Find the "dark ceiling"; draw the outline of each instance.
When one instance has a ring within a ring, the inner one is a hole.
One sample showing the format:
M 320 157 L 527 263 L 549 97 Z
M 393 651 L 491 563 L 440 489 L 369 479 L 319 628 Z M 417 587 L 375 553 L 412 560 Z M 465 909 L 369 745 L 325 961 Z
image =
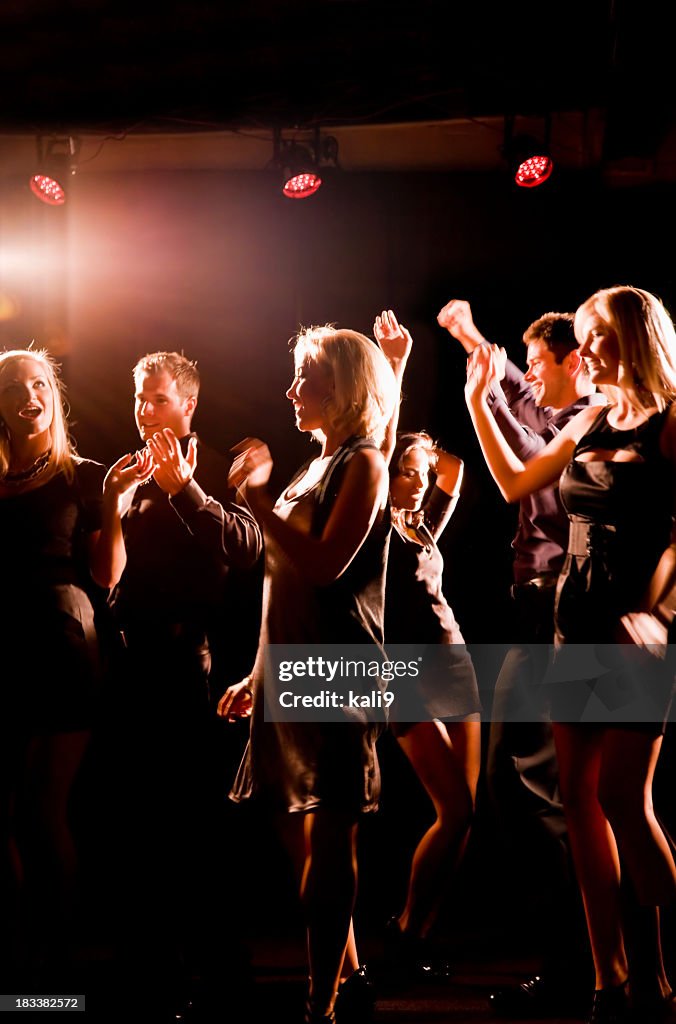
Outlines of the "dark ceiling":
M 218 124 L 392 119 L 400 121 L 502 112 L 507 108 L 572 109 L 605 103 L 621 83 L 625 58 L 637 59 L 637 15 L 647 9 L 631 0 L 566 0 L 560 3 L 459 3 L 434 0 L 316 0 L 279 3 L 272 0 L 187 0 L 152 4 L 82 0 L 59 4 L 51 0 L 2 0 L 0 41 L 0 96 L 4 97 L 1 119 L 5 128 L 125 128 L 142 121 L 145 129 L 185 121 Z
M 522 114 L 603 109 L 606 118 L 606 149 L 637 155 L 653 152 L 672 122 L 673 104 L 668 3 L 650 0 L 551 0 L 539 4 L 509 0 L 488 3 L 448 0 L 299 0 L 281 3 L 276 0 L 168 0 L 164 3 L 92 0 L 2 0 L 0 20 L 0 132 L 169 132 L 258 126 L 283 127 L 439 120 L 510 113 Z

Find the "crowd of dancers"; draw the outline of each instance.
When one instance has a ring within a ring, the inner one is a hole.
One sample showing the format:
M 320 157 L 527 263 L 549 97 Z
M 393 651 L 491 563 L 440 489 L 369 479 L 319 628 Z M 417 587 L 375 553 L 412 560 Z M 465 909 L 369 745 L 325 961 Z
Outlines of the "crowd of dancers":
M 288 391 L 298 429 L 312 435 L 320 447 L 276 499 L 268 490 L 273 464 L 267 444 L 249 437 L 224 458 L 190 430 L 200 387 L 196 366 L 178 353 L 149 353 L 134 368 L 135 418 L 144 447 L 107 468 L 77 455 L 70 439 L 60 378 L 49 354 L 30 348 L 0 353 L 0 516 L 5 544 L 1 618 L 5 634 L 1 793 L 3 933 L 1 959 L 4 985 L 54 984 L 69 962 L 78 850 L 69 817 L 69 800 L 97 721 L 122 742 L 117 796 L 134 825 L 135 849 L 116 849 L 133 940 L 127 950 L 131 970 L 152 971 L 147 1004 L 171 1013 L 185 977 L 198 970 L 213 999 L 227 1007 L 241 952 L 228 944 L 222 881 L 221 800 L 214 765 L 217 720 L 251 719 L 248 742 L 229 795 L 233 802 L 253 801 L 272 816 L 294 867 L 307 933 L 308 983 L 305 1024 L 365 1020 L 378 994 L 359 955 L 353 916 L 357 890 L 357 831 L 361 815 L 378 809 L 378 741 L 387 723 L 355 714 L 336 721 L 294 721 L 274 716 L 275 679 L 266 669 L 268 645 L 419 644 L 435 653 L 405 696 L 408 715 L 393 714 L 389 727 L 432 803 L 434 816 L 413 853 L 404 905 L 386 927 L 386 953 L 402 975 L 445 971 L 431 954 L 430 935 L 471 831 L 481 763 L 481 702 L 472 660 L 442 588 L 443 560 L 437 544 L 459 498 L 464 465 L 424 432 L 397 433 L 401 392 L 413 340 L 390 309 L 375 317 L 374 341 L 354 331 L 328 327 L 304 329 L 294 341 L 294 377 Z M 672 542 L 676 453 L 676 333 L 661 300 L 638 287 L 620 286 L 596 292 L 573 313 L 548 313 L 526 329 L 526 375 L 480 333 L 465 300 L 451 300 L 437 320 L 468 352 L 465 400 L 488 467 L 505 499 L 519 503 L 512 595 L 519 628 L 496 681 L 486 769 L 495 808 L 515 844 L 536 843 L 543 878 L 545 955 L 540 976 L 491 993 L 493 1012 L 516 1017 L 580 1010 L 592 1024 L 666 1021 L 674 1008 L 661 948 L 659 908 L 675 902 L 676 874 L 672 845 L 652 807 L 652 784 L 672 699 L 673 669 L 668 642 L 676 605 L 676 544 Z M 622 708 L 628 688 L 649 690 L 651 714 L 590 717 L 586 710 L 602 688 L 605 707 Z M 107 680 L 113 679 L 117 710 L 100 706 Z

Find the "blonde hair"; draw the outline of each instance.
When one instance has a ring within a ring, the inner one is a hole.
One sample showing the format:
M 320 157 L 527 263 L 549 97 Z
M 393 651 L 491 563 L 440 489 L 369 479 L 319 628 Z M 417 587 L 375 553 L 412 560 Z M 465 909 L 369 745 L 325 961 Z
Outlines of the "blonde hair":
M 596 292 L 579 307 L 575 315 L 575 327 L 578 334 L 581 317 L 595 313 L 614 330 L 618 340 L 619 356 L 623 369 L 629 376 L 636 391 L 639 406 L 644 409 L 655 407 L 662 411 L 676 396 L 676 333 L 672 319 L 660 299 L 650 292 L 631 286 L 613 286 Z
M 382 444 L 386 428 L 398 400 L 399 390 L 393 371 L 379 347 L 367 337 L 355 331 L 326 325 L 321 327 L 314 326 L 302 330 L 291 341 L 294 347 L 294 359 L 297 366 L 307 359 L 332 373 L 334 388 L 333 394 L 326 404 L 326 414 L 332 428 L 339 434 L 369 436 L 378 444 Z M 315 436 L 323 436 L 321 431 L 315 431 Z
M 0 352 L 0 374 L 8 367 L 22 360 L 29 359 L 40 364 L 51 392 L 53 401 L 53 416 L 49 429 L 51 450 L 46 472 L 40 481 L 45 481 L 61 470 L 70 482 L 74 477 L 74 463 L 80 461 L 76 454 L 74 443 L 69 435 L 67 422 L 68 408 L 65 396 L 65 389 L 59 373 L 59 366 L 47 350 L 36 350 L 30 348 L 9 350 Z M 11 452 L 11 437 L 4 421 L 0 417 L 0 480 L 2 480 L 9 470 Z
M 160 351 L 147 354 L 139 360 L 132 371 L 135 382 L 145 374 L 158 374 L 166 371 L 175 382 L 177 392 L 181 399 L 193 398 L 197 399 L 200 388 L 200 377 L 196 362 L 188 359 L 182 353 Z

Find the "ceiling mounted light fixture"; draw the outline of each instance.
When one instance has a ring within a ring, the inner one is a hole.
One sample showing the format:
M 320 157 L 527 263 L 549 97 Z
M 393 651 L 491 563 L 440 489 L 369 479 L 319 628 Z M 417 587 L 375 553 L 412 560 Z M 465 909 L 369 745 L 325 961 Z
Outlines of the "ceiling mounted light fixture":
M 503 153 L 508 162 L 513 179 L 517 186 L 524 188 L 534 188 L 546 182 L 553 172 L 554 164 L 550 149 L 550 116 L 545 117 L 543 138 L 528 134 L 514 135 L 514 117 L 508 114 L 505 118 L 505 137 Z
M 63 205 L 66 201 L 69 180 L 76 172 L 76 159 L 79 149 L 79 143 L 72 136 L 54 137 L 46 141 L 39 136 L 37 140 L 37 166 L 29 181 L 29 185 L 34 195 L 44 203 L 54 206 Z
M 336 138 L 329 136 L 321 137 L 317 128 L 309 141 L 300 142 L 295 138 L 288 140 L 282 139 L 280 130 L 276 130 L 274 136 L 274 146 L 273 163 L 281 172 L 283 195 L 289 198 L 298 199 L 307 198 L 317 192 L 322 184 L 321 168 L 327 166 L 337 166 L 338 145 Z

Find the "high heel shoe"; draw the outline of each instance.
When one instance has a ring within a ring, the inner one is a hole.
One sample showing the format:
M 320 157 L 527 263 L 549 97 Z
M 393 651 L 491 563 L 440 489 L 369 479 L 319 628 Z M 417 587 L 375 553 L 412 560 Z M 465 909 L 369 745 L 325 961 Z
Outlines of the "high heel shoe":
M 451 964 L 441 949 L 428 939 L 416 937 L 402 930 L 397 917 L 393 917 L 386 923 L 384 945 L 384 958 L 386 972 L 393 981 L 404 982 L 429 981 L 438 982 L 450 978 L 452 971 Z
M 340 984 L 335 1006 L 337 1024 L 370 1024 L 373 1017 L 376 999 L 375 988 L 366 965 L 361 965 Z
M 626 1024 L 630 1019 L 630 1013 L 627 981 L 619 985 L 595 990 L 591 1012 L 586 1024 Z
M 327 1015 L 315 1009 L 310 1000 L 307 1000 L 305 1008 L 304 1024 L 336 1024 L 336 1014 L 335 1010 L 330 1011 Z

